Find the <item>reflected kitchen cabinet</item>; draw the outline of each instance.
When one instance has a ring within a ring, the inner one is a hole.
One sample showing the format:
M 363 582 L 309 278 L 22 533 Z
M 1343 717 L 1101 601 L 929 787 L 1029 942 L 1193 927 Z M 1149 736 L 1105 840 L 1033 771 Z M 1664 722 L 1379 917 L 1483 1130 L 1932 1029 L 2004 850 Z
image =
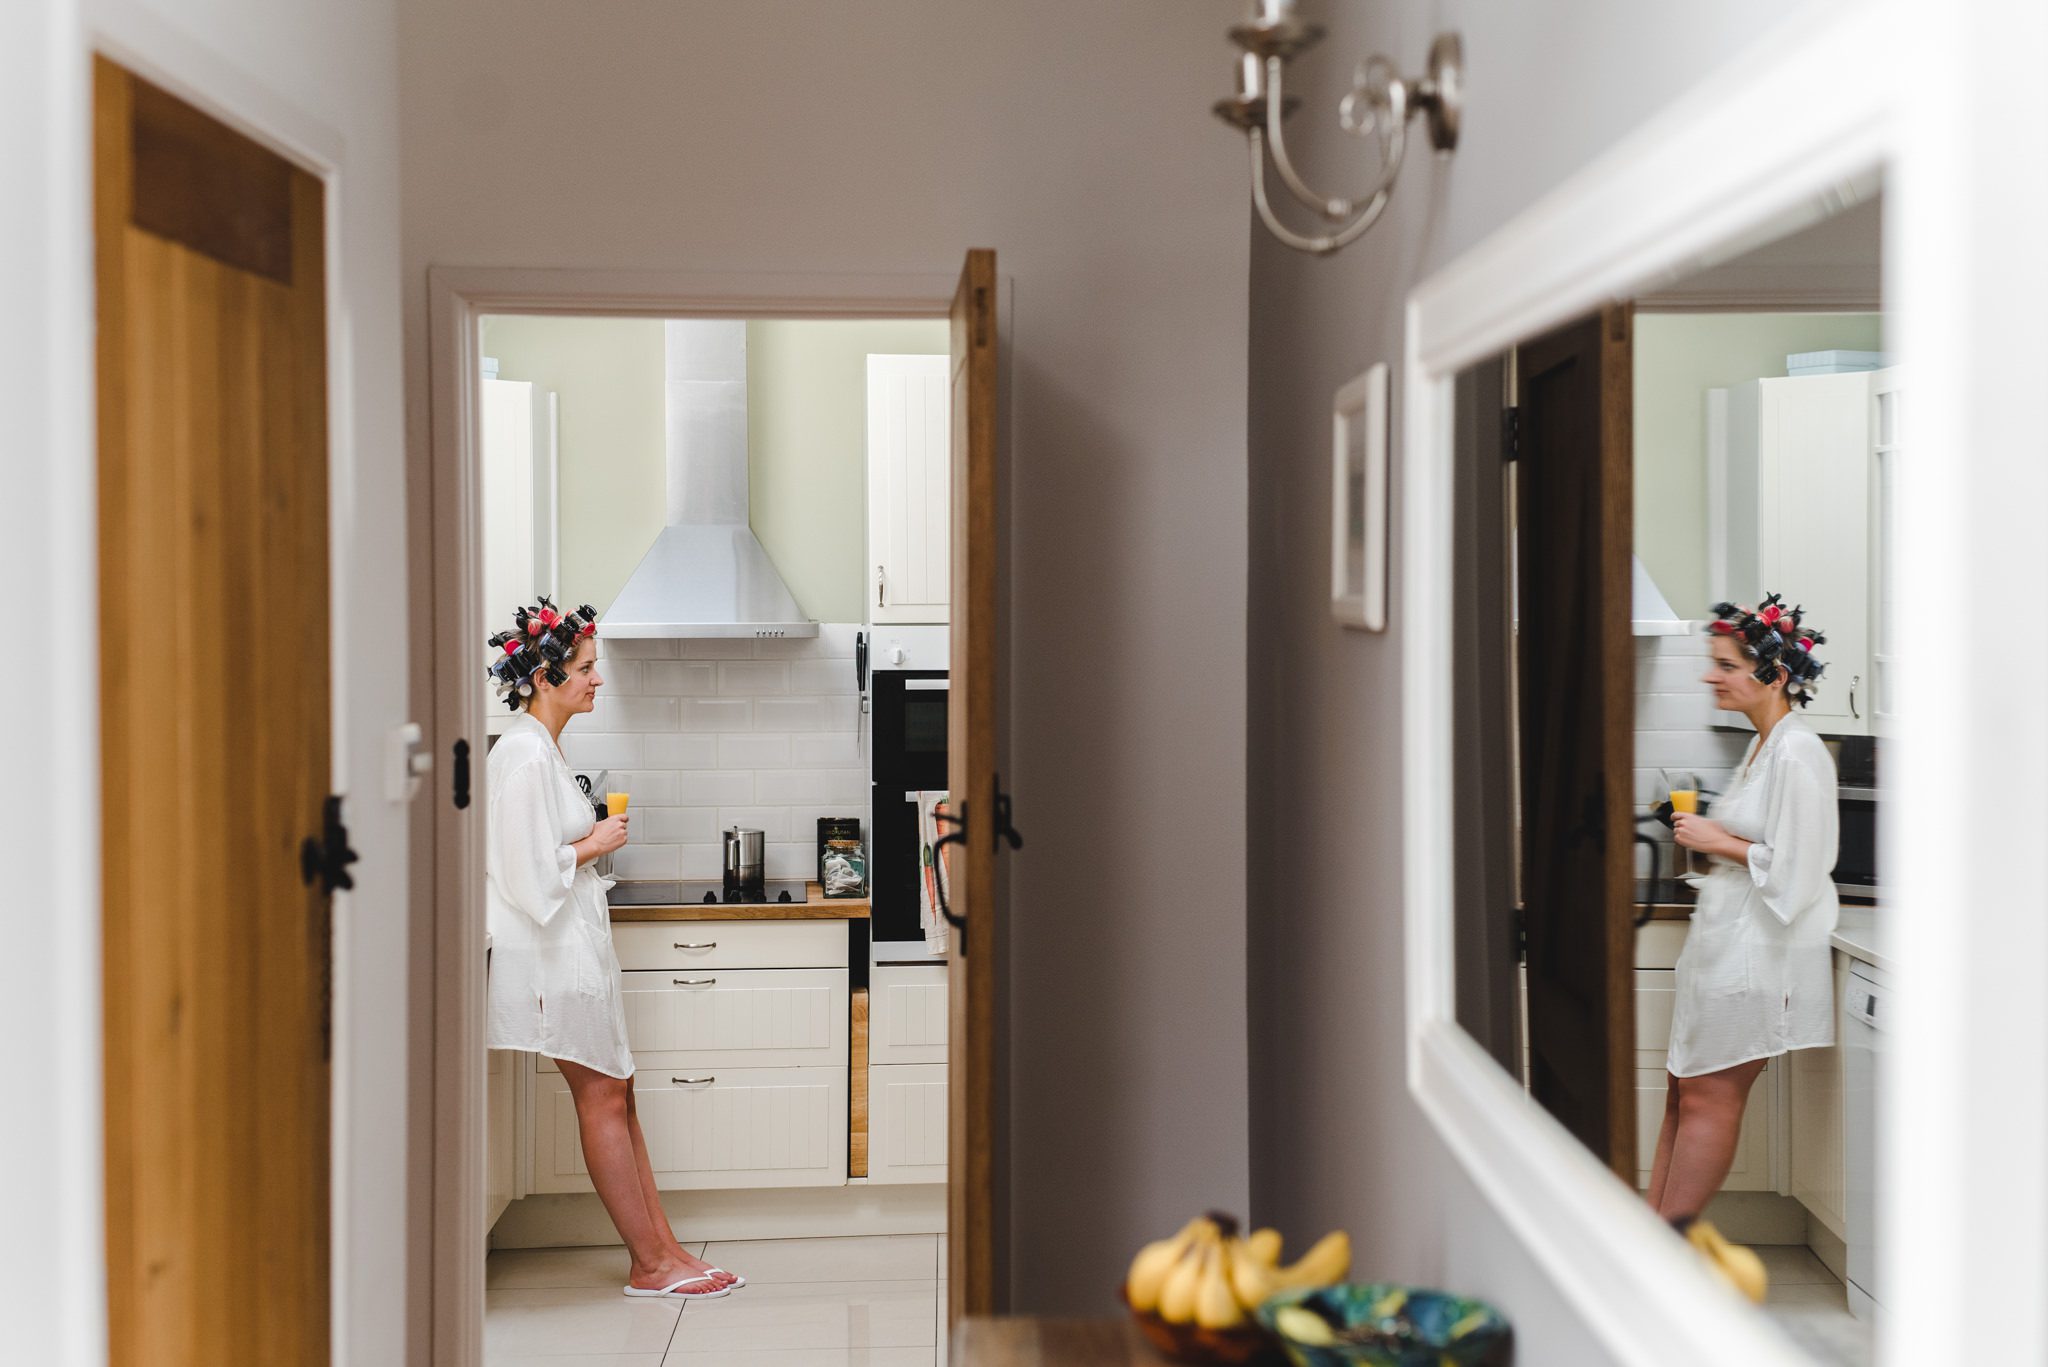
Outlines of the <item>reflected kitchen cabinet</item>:
M 530 382 L 494 378 L 495 364 L 487 361 L 481 396 L 482 453 L 481 486 L 486 617 L 483 634 L 510 628 L 512 607 L 558 589 L 557 510 L 557 428 L 555 395 Z M 501 732 L 513 716 L 486 683 L 484 714 L 490 734 Z
M 869 490 L 869 546 L 872 578 L 867 597 L 868 620 L 875 624 L 942 623 L 949 621 L 951 485 L 949 356 L 872 354 L 867 357 L 867 451 Z

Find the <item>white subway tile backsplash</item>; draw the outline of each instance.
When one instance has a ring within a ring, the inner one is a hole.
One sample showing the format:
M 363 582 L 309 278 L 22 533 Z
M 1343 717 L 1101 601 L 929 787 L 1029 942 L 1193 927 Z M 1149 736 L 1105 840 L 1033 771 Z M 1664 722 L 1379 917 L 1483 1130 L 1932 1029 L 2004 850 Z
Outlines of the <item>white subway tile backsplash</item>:
M 790 763 L 799 767 L 835 767 L 864 765 L 867 758 L 862 742 L 864 734 L 853 732 L 828 732 L 794 736 L 790 738 Z
M 857 680 L 853 669 L 847 661 L 828 659 L 807 659 L 793 661 L 789 664 L 788 691 L 799 694 L 854 694 L 858 692 Z
M 581 731 L 572 723 L 560 737 L 563 752 L 573 769 L 581 771 L 608 768 L 630 768 L 640 763 L 643 753 L 641 739 L 638 735 L 611 734 L 597 731 Z
M 755 799 L 757 776 L 751 771 L 677 771 L 677 805 L 696 807 L 717 807 L 752 803 Z
M 789 842 L 792 838 L 788 807 L 735 806 L 720 808 L 717 813 L 717 824 L 720 829 L 733 826 L 750 827 L 762 830 L 766 842 Z
M 685 696 L 711 696 L 717 693 L 717 666 L 711 663 L 687 661 L 646 661 L 641 663 L 642 687 L 646 693 Z
M 820 816 L 868 818 L 865 732 L 853 670 L 857 624 L 825 624 L 816 639 L 606 640 L 606 689 L 595 712 L 563 738 L 579 770 L 611 769 L 610 788 L 633 794 L 633 838 L 613 866 L 621 878 L 715 880 L 721 876 L 722 828 L 739 824 L 764 830 L 770 878 L 814 877 L 816 821 Z
M 853 804 L 863 802 L 869 786 L 867 773 L 859 770 L 786 770 L 760 772 L 755 777 L 754 801 L 760 805 L 802 805 Z
M 1698 730 L 1694 731 L 1638 731 L 1636 737 L 1636 767 L 1641 768 L 1730 768 L 1739 761 L 1750 737 Z
M 751 638 L 711 638 L 684 640 L 679 642 L 681 658 L 696 660 L 743 660 L 755 658 L 755 641 Z
M 718 767 L 728 769 L 788 768 L 792 761 L 791 737 L 781 735 L 725 734 L 718 737 Z
M 648 735 L 644 739 L 644 763 L 655 767 L 679 769 L 708 769 L 718 767 L 718 736 L 678 731 L 665 734 Z
M 673 639 L 608 637 L 603 635 L 603 628 L 600 622 L 600 648 L 602 657 L 616 657 L 629 660 L 672 659 L 678 657 L 680 642 Z
M 614 878 L 644 880 L 673 880 L 681 877 L 679 847 L 672 845 L 644 845 L 630 842 L 612 855 L 612 870 Z
M 1646 693 L 1637 695 L 1635 707 L 1635 724 L 1638 731 L 1671 731 L 1708 728 L 1716 719 L 1716 711 L 1704 689 L 1689 693 Z
M 754 702 L 743 699 L 686 698 L 681 701 L 680 727 L 685 731 L 704 732 L 735 732 L 753 729 Z
M 718 692 L 722 697 L 751 697 L 789 693 L 790 664 L 780 661 L 750 660 L 723 662 L 718 665 Z

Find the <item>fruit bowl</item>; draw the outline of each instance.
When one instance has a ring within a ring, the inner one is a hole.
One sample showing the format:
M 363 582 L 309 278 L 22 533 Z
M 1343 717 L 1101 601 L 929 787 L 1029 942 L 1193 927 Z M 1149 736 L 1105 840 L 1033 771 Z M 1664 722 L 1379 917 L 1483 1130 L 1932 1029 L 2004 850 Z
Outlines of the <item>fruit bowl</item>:
M 1155 1313 L 1130 1310 L 1130 1315 L 1149 1344 L 1172 1361 L 1202 1367 L 1280 1367 L 1286 1360 L 1267 1331 L 1250 1322 L 1240 1327 L 1228 1329 L 1207 1329 L 1194 1324 L 1170 1324 Z M 1119 1299 L 1129 1308 L 1124 1292 L 1119 1288 Z
M 1288 1290 L 1260 1304 L 1255 1318 L 1283 1344 L 1288 1358 L 1298 1367 L 1476 1367 L 1504 1360 L 1499 1356 L 1511 1330 L 1501 1315 L 1485 1303 L 1432 1290 L 1379 1282 L 1371 1285 L 1341 1284 L 1314 1290 Z M 1295 1328 L 1304 1313 L 1324 1324 L 1313 1342 Z

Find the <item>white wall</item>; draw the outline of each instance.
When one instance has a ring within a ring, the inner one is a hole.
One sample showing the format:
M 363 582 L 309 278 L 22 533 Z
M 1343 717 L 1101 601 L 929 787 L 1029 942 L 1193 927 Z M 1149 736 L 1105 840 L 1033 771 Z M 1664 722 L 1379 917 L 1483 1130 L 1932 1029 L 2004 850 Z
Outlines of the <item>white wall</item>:
M 1247 1202 L 1245 959 L 1245 216 L 1240 145 L 1205 114 L 1228 75 L 1223 8 L 1150 0 L 1107 6 L 1076 0 L 796 0 L 725 8 L 646 2 L 567 6 L 548 0 L 415 0 L 404 7 L 406 280 L 415 488 L 426 478 L 425 271 L 433 263 L 859 274 L 957 272 L 965 248 L 992 246 L 1009 281 L 1007 507 L 1008 785 L 1027 846 L 1008 863 L 1008 1242 L 1011 1302 L 1028 1310 L 1107 1310 L 1128 1251 L 1206 1207 Z
M 401 1362 L 408 1286 L 403 1227 L 405 1056 L 406 833 L 403 813 L 378 791 L 383 733 L 404 716 L 406 613 L 398 284 L 396 32 L 392 0 L 279 7 L 241 0 L 49 0 L 10 10 L 0 53 L 0 162 L 9 190 L 0 205 L 0 387 L 9 415 L 0 564 L 39 625 L 38 652 L 51 679 L 34 726 L 14 726 L 6 748 L 11 789 L 4 827 L 36 852 L 8 862 L 27 877 L 9 887 L 9 953 L 0 960 L 0 1017 L 11 1039 L 36 1041 L 18 1060 L 21 1098 L 34 1100 L 33 1122 L 0 1124 L 7 1172 L 34 1175 L 10 1182 L 0 1238 L 0 1317 L 8 1361 L 92 1365 L 105 1357 L 100 1222 L 96 627 L 92 407 L 88 58 L 93 45 L 272 145 L 337 173 L 330 185 L 331 527 L 335 590 L 334 659 L 355 663 L 335 677 L 335 783 L 348 794 L 357 890 L 337 900 L 335 1362 L 379 1366 Z
M 1442 1147 L 1406 1091 L 1402 981 L 1400 674 L 1405 625 L 1397 615 L 1385 637 L 1343 631 L 1327 615 L 1329 399 L 1340 385 L 1378 359 L 1401 363 L 1403 298 L 1418 282 L 1484 237 L 1779 20 L 1783 7 L 1759 0 L 1687 8 L 1605 0 L 1551 0 L 1522 6 L 1411 0 L 1373 6 L 1326 0 L 1307 7 L 1332 37 L 1301 64 L 1307 107 L 1288 125 L 1313 182 L 1349 190 L 1371 173 L 1359 142 L 1338 132 L 1333 109 L 1356 59 L 1380 48 L 1415 69 L 1437 28 L 1460 29 L 1469 63 L 1463 145 L 1449 160 L 1411 164 L 1383 221 L 1362 241 L 1327 261 L 1297 256 L 1254 229 L 1251 279 L 1250 808 L 1250 961 L 1254 1209 L 1257 1219 L 1304 1235 L 1342 1224 L 1358 1237 L 1358 1274 L 1444 1283 L 1497 1301 L 1517 1324 L 1518 1361 L 1592 1366 L 1610 1360 Z M 1395 445 L 1395 564 L 1399 564 L 1398 488 L 1410 457 Z

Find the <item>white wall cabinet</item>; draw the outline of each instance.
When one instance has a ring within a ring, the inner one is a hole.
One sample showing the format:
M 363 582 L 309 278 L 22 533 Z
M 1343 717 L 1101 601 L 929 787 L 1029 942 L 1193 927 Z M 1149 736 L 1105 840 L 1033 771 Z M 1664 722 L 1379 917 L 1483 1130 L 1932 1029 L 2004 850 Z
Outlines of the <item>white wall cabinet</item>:
M 1898 463 L 1906 454 L 1901 412 L 1905 399 L 1900 370 L 1894 366 L 1870 375 L 1871 495 L 1871 728 L 1874 734 L 1888 734 L 1895 717 L 1895 642 L 1889 625 L 1896 596 L 1891 568 L 1895 562 Z
M 871 581 L 867 587 L 868 620 L 873 623 L 943 623 L 949 621 L 951 488 L 950 395 L 950 358 L 944 355 L 871 354 L 867 358 L 868 545 Z
M 538 593 L 554 593 L 558 587 L 556 410 L 554 394 L 529 382 L 484 378 L 481 382 L 481 490 L 484 554 L 484 620 L 488 633 L 512 628 L 509 614 L 515 606 L 532 603 Z M 508 726 L 512 716 L 486 684 L 486 728 L 494 735 Z
M 1881 699 L 1879 643 L 1873 630 L 1882 607 L 1883 495 L 1896 447 L 1897 371 L 1764 379 L 1708 393 L 1710 587 L 1717 597 L 1748 603 L 1773 590 L 1808 609 L 1808 622 L 1828 637 L 1820 653 L 1827 666 L 1819 695 L 1802 714 L 1823 734 L 1870 734 Z

